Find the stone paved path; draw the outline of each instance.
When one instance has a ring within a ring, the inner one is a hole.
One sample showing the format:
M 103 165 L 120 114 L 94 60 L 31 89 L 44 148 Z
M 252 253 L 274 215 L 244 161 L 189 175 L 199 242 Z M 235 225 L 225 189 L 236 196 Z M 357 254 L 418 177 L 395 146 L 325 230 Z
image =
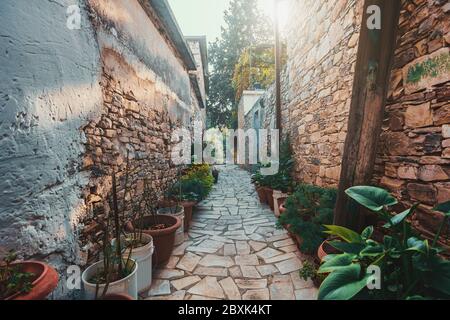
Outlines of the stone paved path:
M 153 283 L 147 299 L 170 300 L 207 300 L 216 299 L 245 300 L 307 300 L 316 298 L 317 290 L 311 282 L 301 280 L 297 272 L 301 267 L 301 254 L 287 232 L 276 228 L 276 218 L 269 208 L 260 204 L 253 186 L 250 182 L 250 174 L 236 166 L 219 166 L 220 174 L 219 183 L 215 186 L 208 199 L 199 204 L 195 213 L 190 231 L 186 235 L 185 243 L 175 248 L 171 259 L 163 269 L 154 270 Z

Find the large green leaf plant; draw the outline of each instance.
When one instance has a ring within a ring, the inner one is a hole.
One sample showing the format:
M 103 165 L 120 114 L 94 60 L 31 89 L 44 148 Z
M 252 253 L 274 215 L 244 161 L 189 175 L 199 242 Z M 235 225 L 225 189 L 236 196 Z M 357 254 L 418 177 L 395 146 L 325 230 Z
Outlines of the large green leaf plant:
M 374 229 L 371 225 L 360 234 L 341 226 L 326 226 L 326 233 L 339 239 L 329 243 L 341 252 L 341 254 L 329 255 L 325 258 L 318 272 L 328 275 L 321 285 L 318 298 L 324 300 L 375 299 L 405 299 L 409 300 L 426 299 L 450 299 L 450 262 L 441 256 L 443 249 L 438 246 L 438 240 L 450 216 L 450 201 L 439 205 L 433 209 L 444 214 L 444 218 L 432 243 L 419 237 L 413 230 L 407 218 L 414 213 L 418 204 L 401 213 L 393 215 L 391 210 L 393 205 L 397 204 L 397 200 L 384 189 L 366 186 L 360 186 L 347 189 L 346 194 L 359 204 L 377 214 L 385 223 L 383 227 L 386 235 L 381 243 L 371 239 Z M 373 286 L 369 284 L 378 284 Z

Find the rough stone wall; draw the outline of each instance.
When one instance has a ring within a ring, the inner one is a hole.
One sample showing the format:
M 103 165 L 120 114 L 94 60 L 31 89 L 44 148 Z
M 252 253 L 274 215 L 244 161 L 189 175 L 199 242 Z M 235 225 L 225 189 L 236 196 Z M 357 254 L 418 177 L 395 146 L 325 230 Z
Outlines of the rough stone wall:
M 117 173 L 118 191 L 121 200 L 125 195 L 125 183 L 127 164 L 127 154 L 129 158 L 128 192 L 126 196 L 126 216 L 130 218 L 133 213 L 132 205 L 138 203 L 142 197 L 144 189 L 144 180 L 147 179 L 154 195 L 155 206 L 162 199 L 164 192 L 173 182 L 176 176 L 176 168 L 170 163 L 171 141 L 171 130 L 175 123 L 170 120 L 167 110 L 167 97 L 155 90 L 155 84 L 138 77 L 132 67 L 126 63 L 121 55 L 110 49 L 104 49 L 102 54 L 103 62 L 103 75 L 102 84 L 104 103 L 102 116 L 90 122 L 84 129 L 87 139 L 86 143 L 85 168 L 91 172 L 91 178 L 85 195 L 86 203 L 93 211 L 83 219 L 80 229 L 83 256 L 90 262 L 97 259 L 98 247 L 102 237 L 101 217 L 95 216 L 96 209 L 102 210 L 104 203 L 111 195 L 111 175 L 113 171 Z
M 450 4 L 446 1 L 435 1 L 417 0 L 415 1 L 404 1 L 400 21 L 400 30 L 393 69 L 391 74 L 390 87 L 383 130 L 379 147 L 379 151 L 374 179 L 375 183 L 387 188 L 406 204 L 417 202 L 423 203 L 414 218 L 417 227 L 426 233 L 435 232 L 442 217 L 430 211 L 434 204 L 450 200 L 450 25 Z
M 190 48 L 195 60 L 197 68 L 197 72 L 194 73 L 196 73 L 200 88 L 204 103 L 205 103 L 206 106 L 206 95 L 205 76 L 203 71 L 204 69 L 204 62 L 202 58 L 202 56 L 200 44 L 199 40 L 194 40 L 189 39 L 187 42 Z
M 319 0 L 291 0 L 291 17 L 287 34 L 288 60 L 282 79 L 282 114 L 283 136 L 289 135 L 292 143 L 296 165 L 294 174 L 297 180 L 322 186 L 336 186 L 339 178 L 341 161 L 347 126 L 353 80 L 353 74 L 356 57 L 363 1 L 347 0 L 331 1 Z M 271 87 L 262 99 L 263 111 L 263 128 L 275 128 L 275 104 L 274 87 Z
M 130 165 L 136 172 L 129 177 L 129 184 L 133 186 L 126 200 L 128 210 L 137 202 L 142 191 L 144 177 L 150 181 L 156 202 L 174 179 L 176 170 L 170 163 L 171 130 L 180 126 L 191 127 L 193 114 L 198 113 L 199 107 L 192 90 L 188 71 L 167 36 L 163 36 L 158 20 L 137 1 L 74 0 L 46 1 L 5 0 L 0 2 L 0 78 L 0 147 L 2 151 L 0 158 L 0 252 L 12 248 L 18 250 L 21 257 L 47 260 L 64 275 L 68 265 L 75 264 L 82 265 L 95 259 L 101 230 L 98 224 L 104 216 L 93 214 L 92 209 L 109 197 L 111 189 L 111 172 L 116 171 L 119 184 L 119 196 L 123 194 L 127 150 L 130 158 Z M 69 30 L 66 26 L 68 5 L 78 4 L 81 10 L 82 21 L 80 30 Z M 66 295 L 64 281 L 61 281 L 57 296 Z
M 85 190 L 85 199 L 88 206 L 94 210 L 81 221 L 80 227 L 82 254 L 89 263 L 96 259 L 102 234 L 101 227 L 101 219 L 95 213 L 111 195 L 111 172 L 116 171 L 120 198 L 124 197 L 127 160 L 129 154 L 129 165 L 133 172 L 128 178 L 128 193 L 125 203 L 125 216 L 130 218 L 133 213 L 132 207 L 142 198 L 145 179 L 151 184 L 155 206 L 163 198 L 164 193 L 176 178 L 176 169 L 170 161 L 172 130 L 181 126 L 191 128 L 193 117 L 199 109 L 193 90 L 190 85 L 189 74 L 168 41 L 159 33 L 158 20 L 150 18 L 137 1 L 118 2 L 90 0 L 92 21 L 95 26 L 101 54 L 103 103 L 102 116 L 92 120 L 84 129 L 87 139 L 86 145 L 85 164 L 92 174 L 89 186 Z

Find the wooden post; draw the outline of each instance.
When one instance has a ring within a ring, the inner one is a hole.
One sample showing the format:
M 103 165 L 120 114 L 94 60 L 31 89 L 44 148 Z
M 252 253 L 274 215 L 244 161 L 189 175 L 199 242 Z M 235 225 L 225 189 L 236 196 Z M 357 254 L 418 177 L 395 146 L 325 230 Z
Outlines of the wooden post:
M 354 79 L 352 96 L 348 124 L 348 129 L 345 143 L 336 209 L 335 208 L 334 224 L 360 229 L 363 223 L 362 218 L 364 214 L 349 210 L 349 200 L 344 191 L 352 186 L 369 184 L 371 180 L 376 156 L 378 140 L 381 130 L 392 63 L 396 43 L 398 24 L 401 6 L 401 0 L 365 0 Z M 374 29 L 378 7 L 381 14 L 381 29 Z M 372 28 L 369 30 L 369 22 Z
M 275 36 L 275 65 L 276 79 L 275 84 L 276 114 L 276 127 L 279 131 L 279 137 L 282 137 L 281 112 L 281 47 L 279 30 L 278 7 L 278 0 L 274 0 L 274 14 Z

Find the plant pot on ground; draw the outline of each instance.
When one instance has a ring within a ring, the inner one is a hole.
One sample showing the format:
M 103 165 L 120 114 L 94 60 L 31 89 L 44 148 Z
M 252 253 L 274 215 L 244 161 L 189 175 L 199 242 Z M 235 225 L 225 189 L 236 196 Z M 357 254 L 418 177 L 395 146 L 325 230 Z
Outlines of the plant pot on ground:
M 190 224 L 192 220 L 193 212 L 193 210 L 195 206 L 197 203 L 196 201 L 182 201 L 181 204 L 183 206 L 184 210 L 184 216 L 185 214 L 184 221 L 184 232 L 188 232 L 190 228 Z
M 317 252 L 317 256 L 319 260 L 320 261 L 324 261 L 325 257 L 331 254 L 337 254 L 341 253 L 340 251 L 333 247 L 330 243 L 331 241 L 335 241 L 338 239 L 336 238 L 332 238 L 325 240 L 319 247 Z
M 267 204 L 267 200 L 266 193 L 264 187 L 260 186 L 256 186 L 256 191 L 257 193 L 261 204 Z
M 279 225 L 291 225 L 290 231 L 302 239 L 299 243 L 299 248 L 301 252 L 312 255 L 316 254 L 319 247 L 326 238 L 323 225 L 332 223 L 336 196 L 336 190 L 320 188 L 316 186 L 302 184 L 297 186 L 296 190 L 286 201 L 284 205 L 286 210 L 279 218 Z
M 272 211 L 274 211 L 274 205 L 273 192 L 274 190 L 269 187 L 265 187 L 264 190 L 267 201 L 267 203 Z
M 137 275 L 137 289 L 139 293 L 147 291 L 150 289 L 152 282 L 152 258 L 154 250 L 153 238 L 148 234 L 139 232 L 137 233 L 130 233 L 121 237 L 121 242 L 126 249 L 123 253 L 124 259 L 130 258 L 137 262 L 138 266 Z M 114 247 L 116 243 L 115 238 L 112 243 Z
M 44 263 L 35 261 L 14 262 L 16 257 L 14 253 L 10 252 L 0 267 L 0 300 L 45 300 L 57 286 L 59 277 L 56 271 L 50 266 Z
M 155 249 L 153 256 L 153 266 L 160 266 L 166 263 L 169 259 L 173 250 L 175 242 L 175 234 L 181 225 L 181 221 L 178 217 L 171 215 L 153 215 L 140 218 L 128 225 L 128 231 L 132 231 L 137 228 L 141 228 L 142 232 L 152 236 Z
M 286 199 L 281 199 L 279 200 L 280 204 L 279 208 L 280 216 L 284 214 L 285 213 L 287 209 L 286 210 L 285 203 Z
M 102 299 L 111 294 L 126 294 L 137 300 L 138 291 L 137 288 L 137 275 L 138 265 L 136 261 L 131 259 L 132 250 L 136 247 L 132 245 L 126 248 L 127 243 L 122 241 L 124 233 L 124 225 L 125 221 L 122 220 L 125 214 L 126 202 L 126 198 L 128 194 L 129 162 L 129 158 L 127 153 L 127 166 L 125 178 L 125 188 L 122 200 L 119 206 L 119 201 L 118 188 L 115 170 L 112 174 L 112 184 L 111 195 L 107 197 L 103 205 L 104 219 L 98 222 L 102 225 L 103 236 L 101 240 L 102 252 L 102 259 L 85 270 L 82 275 L 82 280 L 86 299 Z M 125 250 L 129 250 L 128 255 L 124 256 Z M 113 245 L 113 238 L 115 240 Z
M 100 261 L 92 265 L 85 270 L 82 275 L 82 280 L 85 293 L 85 298 L 90 300 L 95 299 L 103 299 L 109 295 L 114 294 L 125 294 L 130 296 L 136 301 L 138 297 L 137 282 L 137 275 L 138 265 L 134 260 L 129 259 L 127 260 L 123 260 L 123 267 L 122 272 L 118 269 L 114 262 L 110 261 L 106 263 L 106 269 L 105 266 L 105 261 Z
M 278 190 L 274 190 L 273 194 L 274 208 L 274 213 L 277 218 L 281 215 L 280 208 L 281 203 L 284 203 L 287 198 L 289 195 Z

